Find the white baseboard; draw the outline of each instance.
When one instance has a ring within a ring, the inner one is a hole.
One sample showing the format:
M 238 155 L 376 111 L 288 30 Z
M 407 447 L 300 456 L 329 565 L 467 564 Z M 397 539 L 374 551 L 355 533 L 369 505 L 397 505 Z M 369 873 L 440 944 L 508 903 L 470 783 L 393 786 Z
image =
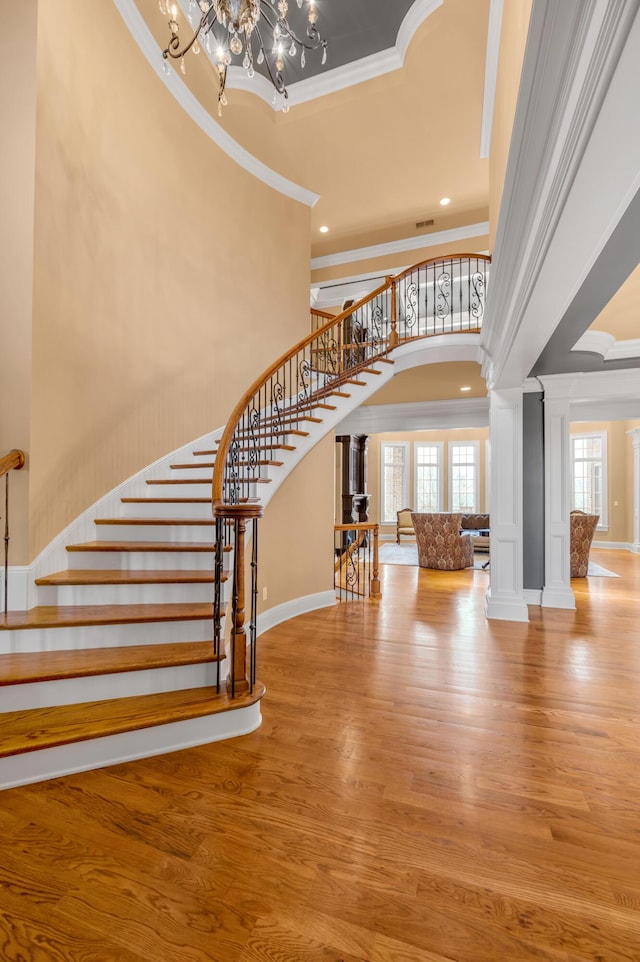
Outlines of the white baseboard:
M 257 636 L 283 622 L 299 615 L 335 605 L 336 601 L 335 590 L 331 590 L 300 597 L 291 601 L 280 604 L 257 616 Z
M 591 545 L 592 550 L 601 548 L 606 549 L 610 549 L 625 550 L 634 553 L 640 553 L 640 544 L 636 544 L 623 542 L 615 542 L 593 541 Z
M 491 596 L 490 588 L 486 595 L 485 608 L 485 614 L 488 620 L 503 620 L 521 622 L 529 622 L 527 603 L 524 597 L 520 598 L 516 596 L 512 598 L 496 599 Z
M 542 607 L 570 610 L 575 610 L 576 607 L 575 596 L 571 588 L 567 586 L 562 586 L 558 587 L 544 587 L 542 591 Z
M 542 602 L 542 589 L 525 589 L 523 591 L 524 602 L 528 605 L 541 606 Z

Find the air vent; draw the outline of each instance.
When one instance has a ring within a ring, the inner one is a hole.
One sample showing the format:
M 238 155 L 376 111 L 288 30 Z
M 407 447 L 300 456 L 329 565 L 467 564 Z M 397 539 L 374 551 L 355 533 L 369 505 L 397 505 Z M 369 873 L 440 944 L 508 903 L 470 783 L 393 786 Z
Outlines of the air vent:
M 434 225 L 434 220 L 432 219 L 428 219 L 430 220 L 426 220 L 419 222 L 416 223 L 416 229 L 419 229 L 432 226 Z

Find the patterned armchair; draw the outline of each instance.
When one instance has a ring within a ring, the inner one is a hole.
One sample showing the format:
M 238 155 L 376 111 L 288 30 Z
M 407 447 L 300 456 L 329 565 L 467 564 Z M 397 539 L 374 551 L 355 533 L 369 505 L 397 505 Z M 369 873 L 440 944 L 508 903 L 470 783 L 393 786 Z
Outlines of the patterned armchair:
M 571 512 L 570 519 L 570 578 L 586 577 L 588 569 L 590 548 L 599 519 L 599 515 L 589 515 L 577 510 Z
M 417 541 L 419 565 L 427 568 L 445 570 L 459 570 L 473 565 L 473 545 L 470 537 L 461 535 L 460 531 L 461 513 L 411 513 Z

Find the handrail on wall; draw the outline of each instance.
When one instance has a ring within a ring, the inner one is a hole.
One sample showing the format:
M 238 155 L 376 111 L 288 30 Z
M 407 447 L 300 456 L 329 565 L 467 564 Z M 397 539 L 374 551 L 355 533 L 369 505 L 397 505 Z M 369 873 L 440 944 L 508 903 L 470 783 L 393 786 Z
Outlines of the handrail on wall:
M 10 537 L 9 532 L 9 472 L 12 470 L 19 470 L 24 467 L 26 458 L 24 452 L 19 449 L 13 449 L 7 454 L 0 458 L 0 478 L 5 475 L 5 506 L 4 545 L 4 615 L 7 616 L 8 606 L 8 562 Z

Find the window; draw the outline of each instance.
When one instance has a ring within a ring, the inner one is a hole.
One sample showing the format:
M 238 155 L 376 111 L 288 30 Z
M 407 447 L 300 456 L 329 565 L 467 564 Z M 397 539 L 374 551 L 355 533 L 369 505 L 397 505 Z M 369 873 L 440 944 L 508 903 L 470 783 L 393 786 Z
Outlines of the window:
M 608 528 L 607 507 L 607 467 L 606 432 L 575 435 L 571 435 L 572 489 L 572 509 L 578 509 L 586 513 L 599 515 L 598 529 L 602 530 Z
M 408 502 L 409 497 L 408 472 L 408 442 L 381 442 L 381 468 L 382 472 L 381 485 L 381 523 L 395 523 L 397 519 L 397 511 L 410 506 Z
M 427 443 L 415 442 L 415 511 L 420 512 L 440 512 L 442 508 L 442 442 L 433 442 Z
M 478 512 L 478 481 L 479 477 L 478 462 L 478 453 L 479 449 L 477 440 L 468 442 L 454 443 L 449 443 L 449 508 L 451 512 L 474 513 Z

